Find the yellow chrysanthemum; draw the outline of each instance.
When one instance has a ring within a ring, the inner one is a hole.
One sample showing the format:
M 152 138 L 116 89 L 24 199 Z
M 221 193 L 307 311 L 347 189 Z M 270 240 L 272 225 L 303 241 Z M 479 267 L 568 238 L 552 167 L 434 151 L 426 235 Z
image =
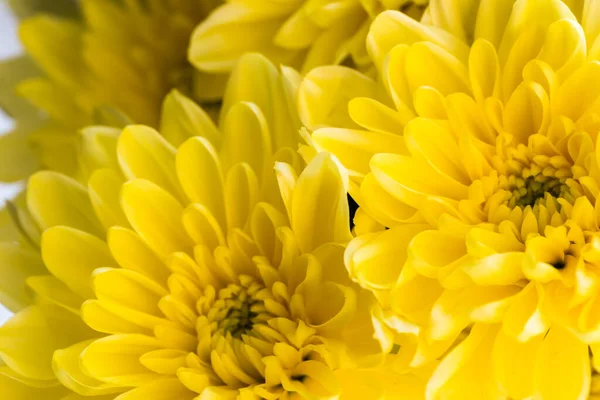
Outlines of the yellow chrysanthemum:
M 375 366 L 384 359 L 370 317 L 374 296 L 350 281 L 343 260 L 345 245 L 350 239 L 345 177 L 331 155 L 317 155 L 306 168 L 294 149 L 298 141 L 298 121 L 289 102 L 290 84 L 261 56 L 249 55 L 241 59 L 226 92 L 221 130 L 217 129 L 202 110 L 176 92 L 166 99 L 168 126 L 181 137 L 190 137 L 176 150 L 155 130 L 141 125 L 128 126 L 121 134 L 113 128 L 87 128 L 86 163 L 97 166 L 86 188 L 67 176 L 54 172 L 39 172 L 30 179 L 27 196 L 29 211 L 41 230 L 41 261 L 35 253 L 9 244 L 20 274 L 2 284 L 2 294 L 27 304 L 22 280 L 37 297 L 35 304 L 19 311 L 0 331 L 0 391 L 20 400 L 34 394 L 45 399 L 78 400 L 89 396 L 104 399 L 284 399 L 381 398 L 422 397 L 427 370 L 413 374 L 391 369 L 360 371 L 358 365 Z M 394 367 L 397 356 L 385 361 Z
M 17 119 L 16 131 L 0 139 L 0 180 L 9 182 L 25 179 L 39 167 L 73 175 L 78 173 L 77 167 L 78 129 L 91 124 L 98 123 L 121 126 L 129 121 L 157 127 L 162 100 L 171 89 L 176 88 L 198 100 L 214 99 L 219 97 L 224 78 L 197 73 L 187 61 L 187 46 L 192 29 L 218 4 L 220 0 L 181 0 L 175 1 L 153 0 L 85 0 L 80 2 L 58 1 L 50 6 L 41 2 L 14 2 L 15 10 L 25 17 L 19 24 L 20 37 L 26 52 L 26 57 L 9 61 L 2 68 L 6 82 L 1 86 L 0 105 Z M 11 96 L 17 82 L 16 91 L 38 109 L 26 108 Z
M 484 1 L 432 2 L 424 23 L 418 23 L 397 12 L 385 12 L 374 21 L 368 37 L 369 49 L 381 75 L 382 87 L 356 72 L 339 67 L 320 68 L 309 74 L 300 91 L 300 105 L 305 123 L 316 129 L 312 136 L 316 146 L 334 152 L 354 177 L 352 192 L 362 208 L 357 218 L 360 236 L 351 243 L 346 255 L 347 265 L 356 280 L 376 293 L 381 304 L 381 315 L 410 365 L 419 365 L 436 358 L 442 359 L 428 384 L 427 399 L 585 399 L 597 392 L 598 353 L 600 338 L 599 200 L 600 166 L 598 139 L 600 112 L 600 3 L 593 1 L 526 0 L 496 2 Z
M 218 8 L 197 28 L 192 37 L 189 54 L 191 62 L 201 70 L 212 72 L 228 72 L 234 65 L 237 60 L 244 52 L 253 51 L 260 52 L 275 62 L 295 67 L 304 73 L 317 66 L 340 63 L 348 61 L 363 69 L 371 65 L 365 46 L 365 39 L 372 18 L 385 10 L 394 9 L 401 10 L 415 18 L 420 18 L 428 0 L 243 0 L 237 1 L 227 0 L 225 4 Z

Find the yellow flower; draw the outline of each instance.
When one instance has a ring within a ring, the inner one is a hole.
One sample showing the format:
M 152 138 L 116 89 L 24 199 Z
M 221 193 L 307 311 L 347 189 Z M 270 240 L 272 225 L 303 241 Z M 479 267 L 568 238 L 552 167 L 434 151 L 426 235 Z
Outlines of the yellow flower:
M 110 0 L 85 0 L 80 2 L 70 1 L 43 2 L 35 1 L 11 1 L 17 13 L 26 18 L 19 23 L 19 33 L 26 53 L 24 57 L 6 62 L 1 68 L 6 81 L 1 87 L 0 101 L 4 109 L 18 121 L 16 130 L 0 139 L 0 181 L 11 182 L 25 179 L 38 168 L 50 169 L 74 176 L 77 172 L 77 130 L 89 124 L 103 124 L 122 126 L 130 121 L 157 127 L 162 99 L 174 87 L 194 96 L 198 100 L 213 100 L 219 97 L 224 78 L 195 72 L 187 60 L 188 39 L 193 29 L 220 1 L 216 0 L 151 1 L 129 0 L 118 2 Z M 13 98 L 15 87 L 19 94 L 28 100 L 35 109 Z
M 597 1 L 522 0 L 498 2 L 433 2 L 421 24 L 397 12 L 385 12 L 374 21 L 368 37 L 369 51 L 378 68 L 382 85 L 343 67 L 320 68 L 310 73 L 301 87 L 299 102 L 304 122 L 316 130 L 311 137 L 317 147 L 334 152 L 351 173 L 351 191 L 361 207 L 361 229 L 346 253 L 347 265 L 355 279 L 375 292 L 381 305 L 380 315 L 411 366 L 420 365 L 438 357 L 442 360 L 428 384 L 427 399 L 502 399 L 507 398 L 584 399 L 599 386 L 590 384 L 592 367 L 599 369 L 600 316 L 599 219 L 600 158 L 597 143 L 600 115 L 600 47 L 599 32 L 600 8 Z
M 252 0 L 233 1 L 229 0 L 212 14 L 197 28 L 192 37 L 189 52 L 190 61 L 199 69 L 210 72 L 225 72 L 230 70 L 243 52 L 252 51 L 260 52 L 275 62 L 295 67 L 306 73 L 316 66 L 349 62 L 365 70 L 371 65 L 364 43 L 371 19 L 386 9 L 400 9 L 415 18 L 420 18 L 428 0 L 268 0 L 264 1 Z
M 426 371 L 414 374 L 386 370 L 380 385 L 377 372 L 356 369 L 378 365 L 384 359 L 369 312 L 375 297 L 351 281 L 344 266 L 344 248 L 352 237 L 348 228 L 347 179 L 332 156 L 321 153 L 306 167 L 294 149 L 298 145 L 297 122 L 291 106 L 289 81 L 261 56 L 249 55 L 241 59 L 227 88 L 221 129 L 217 129 L 202 110 L 176 92 L 166 99 L 168 126 L 184 142 L 177 151 L 154 129 L 139 125 L 128 126 L 122 133 L 111 128 L 95 127 L 87 129 L 86 163 L 97 166 L 86 188 L 65 175 L 49 171 L 36 173 L 29 181 L 27 201 L 32 218 L 42 230 L 41 255 L 11 246 L 20 273 L 1 286 L 23 292 L 23 279 L 36 296 L 36 303 L 21 310 L 0 331 L 0 391 L 14 398 L 75 399 L 93 395 L 103 399 L 300 399 L 367 398 L 393 396 L 400 390 L 416 398 L 423 394 Z

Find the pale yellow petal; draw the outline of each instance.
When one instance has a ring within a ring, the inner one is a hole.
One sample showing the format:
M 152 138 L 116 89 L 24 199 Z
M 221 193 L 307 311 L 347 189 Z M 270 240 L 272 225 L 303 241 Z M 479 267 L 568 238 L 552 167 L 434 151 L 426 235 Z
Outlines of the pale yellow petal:
M 18 128 L 14 131 L 0 136 L 0 181 L 5 182 L 14 182 L 28 178 L 33 173 L 39 168 L 39 162 L 35 154 L 29 146 L 27 131 Z
M 129 225 L 121 208 L 119 201 L 119 197 L 121 186 L 125 181 L 116 171 L 109 169 L 99 169 L 93 173 L 88 182 L 88 187 L 90 200 L 98 218 L 102 223 L 106 230 L 116 225 L 128 227 Z
M 23 383 L 2 374 L 0 374 L 0 392 L 6 399 L 15 400 L 29 400 L 33 399 L 56 400 L 62 400 L 64 396 L 68 393 L 67 389 L 60 386 L 45 388 L 36 388 Z
M 55 350 L 67 347 L 73 344 L 91 337 L 93 333 L 90 329 L 86 327 L 77 315 L 60 307 L 47 304 L 38 304 L 25 309 L 16 314 L 0 328 L 0 358 L 13 370 L 26 378 L 44 381 L 53 381 L 55 377 L 52 367 L 52 356 Z
M 191 137 L 196 136 L 201 136 L 205 138 L 214 146 L 218 148 L 220 143 L 220 134 L 209 115 L 193 101 L 182 94 L 178 90 L 174 90 L 166 96 L 162 106 L 160 132 L 170 144 L 177 147 Z
M 27 202 L 28 208 L 34 219 L 43 230 L 54 226 L 63 225 L 84 231 L 98 236 L 102 236 L 102 228 L 94 212 L 85 188 L 74 180 L 64 175 L 48 171 L 36 173 L 29 181 L 27 193 Z
M 50 272 L 62 281 L 73 291 L 85 299 L 93 298 L 92 284 L 92 273 L 96 268 L 116 266 L 114 261 L 105 242 L 87 233 L 67 227 L 54 227 L 44 232 L 42 239 L 42 257 Z
M 24 308 L 32 303 L 33 299 L 27 291 L 25 283 L 28 277 L 45 274 L 47 273 L 39 254 L 16 243 L 1 242 L 0 245 L 0 274 L 2 278 L 0 281 L 0 303 L 9 309 L 14 312 Z

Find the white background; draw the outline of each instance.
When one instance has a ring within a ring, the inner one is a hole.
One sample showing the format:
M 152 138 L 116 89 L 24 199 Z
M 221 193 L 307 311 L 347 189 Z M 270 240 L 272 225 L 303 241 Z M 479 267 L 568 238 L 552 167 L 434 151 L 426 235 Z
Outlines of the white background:
M 16 30 L 16 22 L 8 10 L 4 2 L 0 0 L 0 59 L 10 58 L 19 54 L 21 50 L 17 37 Z M 14 195 L 16 186 L 0 185 L 0 204 L 3 204 L 6 199 Z M 11 129 L 12 125 L 12 121 L 3 114 L 0 110 L 0 134 L 5 133 Z M 0 325 L 10 317 L 10 313 L 5 308 L 0 305 Z

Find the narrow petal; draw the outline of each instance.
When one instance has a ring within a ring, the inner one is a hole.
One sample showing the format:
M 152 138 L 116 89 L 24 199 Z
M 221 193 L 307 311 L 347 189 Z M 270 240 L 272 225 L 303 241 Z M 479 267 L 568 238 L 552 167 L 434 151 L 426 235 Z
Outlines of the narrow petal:
M 322 244 L 330 242 L 345 243 L 351 239 L 348 222 L 349 214 L 346 195 L 347 189 L 346 177 L 342 173 L 338 165 L 331 156 L 326 153 L 321 153 L 311 162 L 300 176 L 295 189 L 292 201 L 291 227 L 298 238 L 301 249 L 306 252 L 310 252 Z

